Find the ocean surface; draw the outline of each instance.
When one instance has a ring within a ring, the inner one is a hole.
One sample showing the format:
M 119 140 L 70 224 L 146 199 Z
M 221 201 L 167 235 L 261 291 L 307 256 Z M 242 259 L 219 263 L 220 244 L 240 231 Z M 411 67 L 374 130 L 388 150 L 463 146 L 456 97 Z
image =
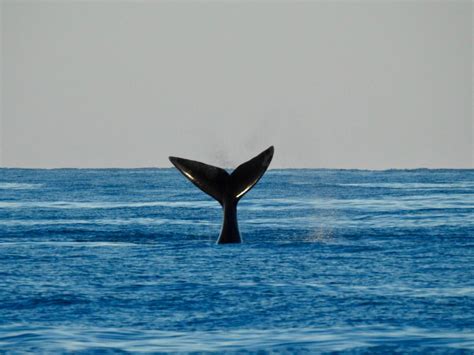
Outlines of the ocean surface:
M 239 224 L 244 243 L 237 245 L 216 245 L 222 217 L 219 204 L 200 191 L 174 169 L 0 169 L 0 351 L 57 353 L 62 352 L 90 353 L 161 352 L 292 352 L 403 353 L 474 353 L 474 170 L 399 170 L 377 171 L 339 170 L 270 170 L 239 204 Z

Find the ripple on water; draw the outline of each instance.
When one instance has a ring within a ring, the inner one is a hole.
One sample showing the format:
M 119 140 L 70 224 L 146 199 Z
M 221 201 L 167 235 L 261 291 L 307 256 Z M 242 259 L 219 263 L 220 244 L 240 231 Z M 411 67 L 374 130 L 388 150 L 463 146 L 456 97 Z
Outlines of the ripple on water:
M 307 170 L 270 170 L 239 204 L 239 224 L 245 244 L 216 246 L 222 217 L 221 206 L 171 169 L 68 170 L 0 169 L 0 351 L 52 353 L 83 351 L 89 353 L 109 349 L 119 352 L 276 350 L 291 353 L 302 351 L 399 352 L 451 353 L 474 352 L 474 233 L 474 170 L 373 171 Z
M 284 351 L 298 351 L 305 350 L 323 352 L 358 350 L 389 350 L 402 349 L 406 351 L 413 349 L 420 351 L 434 349 L 447 353 L 462 350 L 474 350 L 474 336 L 472 332 L 433 331 L 420 328 L 400 328 L 384 325 L 365 327 L 336 327 L 320 329 L 305 328 L 301 329 L 253 329 L 241 330 L 180 332 L 166 331 L 108 328 L 109 329 L 29 326 L 17 325 L 16 326 L 0 327 L 0 345 L 3 350 L 32 350 L 41 348 L 45 352 L 66 351 L 115 350 L 133 352 L 172 352 L 211 351 L 215 352 L 232 351 L 255 351 L 269 349 Z

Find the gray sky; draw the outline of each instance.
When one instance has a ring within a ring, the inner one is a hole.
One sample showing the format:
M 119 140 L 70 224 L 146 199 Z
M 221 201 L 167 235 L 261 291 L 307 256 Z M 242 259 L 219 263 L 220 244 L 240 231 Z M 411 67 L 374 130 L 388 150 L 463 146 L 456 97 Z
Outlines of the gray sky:
M 3 0 L 1 11 L 1 90 L 2 107 L 1 164 L 5 166 L 32 167 L 119 167 L 172 166 L 166 158 L 171 154 L 223 166 L 237 165 L 272 144 L 277 148 L 272 167 L 362 168 L 473 167 L 472 64 L 472 5 L 470 1 L 289 2 L 197 2 L 23 1 Z

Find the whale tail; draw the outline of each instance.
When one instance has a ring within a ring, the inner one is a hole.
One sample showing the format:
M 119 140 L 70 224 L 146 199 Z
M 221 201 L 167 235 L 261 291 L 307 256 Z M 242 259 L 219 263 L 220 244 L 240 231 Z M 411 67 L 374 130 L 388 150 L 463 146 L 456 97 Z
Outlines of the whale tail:
M 169 159 L 176 168 L 195 185 L 203 191 L 218 201 L 224 209 L 224 221 L 218 243 L 237 243 L 241 242 L 237 221 L 237 214 L 236 210 L 238 201 L 256 184 L 266 171 L 272 159 L 275 147 L 271 146 L 260 154 L 246 162 L 240 165 L 230 174 L 221 168 L 195 161 L 171 156 Z

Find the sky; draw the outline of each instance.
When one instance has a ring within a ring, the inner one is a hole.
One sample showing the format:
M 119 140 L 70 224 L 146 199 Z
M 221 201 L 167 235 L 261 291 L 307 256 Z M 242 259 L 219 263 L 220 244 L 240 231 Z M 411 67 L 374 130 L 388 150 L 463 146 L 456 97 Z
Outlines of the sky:
M 42 1 L 3 0 L 1 4 L 0 81 L 1 128 L 0 165 L 6 167 L 52 168 L 57 167 L 171 167 L 167 156 L 179 156 L 225 167 L 234 167 L 272 145 L 276 146 L 272 168 L 347 168 L 370 169 L 405 168 L 473 168 L 473 94 L 472 3 L 467 1 L 237 1 Z

